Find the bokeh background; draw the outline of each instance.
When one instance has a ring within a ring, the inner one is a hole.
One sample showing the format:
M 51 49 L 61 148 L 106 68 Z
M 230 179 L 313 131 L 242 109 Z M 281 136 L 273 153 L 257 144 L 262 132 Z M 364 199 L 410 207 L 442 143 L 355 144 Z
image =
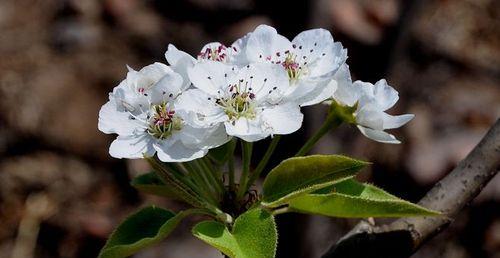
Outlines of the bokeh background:
M 19 258 L 95 257 L 110 232 L 126 214 L 150 202 L 176 210 L 182 208 L 181 204 L 138 193 L 128 183 L 130 178 L 149 169 L 142 160 L 114 160 L 106 152 L 113 137 L 97 131 L 98 110 L 107 98 L 107 94 L 126 74 L 126 64 L 137 69 L 155 61 L 165 62 L 163 55 L 169 42 L 195 55 L 206 42 L 219 41 L 228 44 L 263 23 L 277 27 L 280 33 L 290 38 L 307 28 L 322 27 L 331 30 L 335 39 L 348 48 L 350 65 L 354 78 L 374 82 L 385 77 L 400 93 L 401 99 L 391 113 L 416 113 L 416 119 L 394 133 L 404 142 L 400 145 L 384 145 L 366 139 L 354 127 L 345 125 L 324 139 L 314 151 L 325 153 L 342 153 L 372 161 L 373 165 L 361 174 L 360 179 L 372 182 L 403 198 L 417 202 L 431 186 L 453 168 L 472 148 L 500 115 L 500 0 L 324 0 L 293 1 L 245 0 L 147 0 L 0 0 L 0 257 Z M 500 179 L 498 175 L 447 230 L 424 246 L 414 257 L 464 258 L 469 257 L 500 258 Z M 335 219 L 302 215 L 280 215 L 278 219 L 280 235 L 278 257 L 297 258 L 319 257 L 322 252 L 355 224 L 356 220 Z M 142 258 L 200 258 L 221 257 L 220 253 L 190 236 L 189 229 L 193 222 L 188 220 L 166 241 L 133 257 Z M 274 158 L 274 163 L 291 155 L 320 124 L 325 114 L 324 106 L 305 108 L 306 118 L 304 126 L 298 133 L 285 137 Z M 257 144 L 256 160 L 261 156 L 267 142 Z

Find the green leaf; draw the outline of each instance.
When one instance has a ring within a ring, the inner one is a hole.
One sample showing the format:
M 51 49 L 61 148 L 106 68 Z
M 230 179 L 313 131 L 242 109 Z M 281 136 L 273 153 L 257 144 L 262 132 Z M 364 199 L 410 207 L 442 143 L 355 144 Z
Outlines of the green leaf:
M 168 210 L 152 206 L 144 208 L 133 214 L 124 221 L 118 227 L 111 235 L 99 254 L 99 258 L 119 258 L 129 256 L 149 246 L 157 243 L 166 238 L 185 216 L 191 213 L 187 211 L 176 214 Z
M 369 163 L 362 161 L 339 155 L 312 155 L 303 157 L 295 157 L 283 161 L 269 173 L 264 182 L 263 187 L 263 200 L 262 204 L 269 207 L 276 207 L 283 204 L 288 200 L 296 196 L 314 191 L 352 177 L 358 171 Z
M 150 194 L 167 197 L 178 200 L 184 200 L 178 196 L 172 188 L 164 184 L 160 178 L 154 172 L 150 172 L 136 177 L 130 182 L 132 186 L 140 191 Z
M 352 179 L 350 179 L 331 186 L 332 192 L 323 194 L 316 192 L 316 193 L 299 196 L 289 201 L 289 211 L 294 212 L 313 214 L 336 217 L 353 218 L 380 217 L 399 217 L 422 216 L 428 216 L 439 215 L 440 213 L 425 208 L 407 201 L 398 198 L 373 185 L 360 183 Z
M 195 236 L 207 243 L 213 246 L 231 258 L 274 258 L 276 252 L 277 240 L 277 231 L 273 216 L 264 210 L 258 208 L 249 210 L 236 219 L 232 231 L 231 231 L 222 223 L 214 221 L 207 221 L 201 222 L 194 227 L 192 231 Z

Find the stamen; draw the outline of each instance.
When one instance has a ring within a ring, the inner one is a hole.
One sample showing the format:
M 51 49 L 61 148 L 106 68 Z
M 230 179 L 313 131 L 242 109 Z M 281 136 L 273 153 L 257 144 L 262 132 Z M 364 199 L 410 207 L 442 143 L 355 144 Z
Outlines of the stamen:
M 175 115 L 175 111 L 169 107 L 168 103 L 163 103 L 158 105 L 154 105 L 151 107 L 152 117 L 148 116 L 148 123 L 149 125 L 147 129 L 148 133 L 154 137 L 162 140 L 167 138 L 172 135 L 173 132 L 182 129 L 182 119 L 176 116 Z
M 255 99 L 255 94 L 251 92 L 251 88 L 247 86 L 252 82 L 241 79 L 235 84 L 228 85 L 227 92 L 228 92 L 227 96 L 220 97 L 215 100 L 215 104 L 221 107 L 232 122 L 242 117 L 252 119 L 256 117 L 255 110 L 255 104 L 253 100 Z

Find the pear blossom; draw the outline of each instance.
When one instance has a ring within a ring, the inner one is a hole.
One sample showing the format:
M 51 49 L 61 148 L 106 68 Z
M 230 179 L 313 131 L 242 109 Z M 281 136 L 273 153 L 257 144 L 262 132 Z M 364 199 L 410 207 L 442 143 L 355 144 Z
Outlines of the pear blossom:
M 232 65 L 244 66 L 249 64 L 243 49 L 245 48 L 248 35 L 237 40 L 230 46 L 225 46 L 224 44 L 217 42 L 212 42 L 205 45 L 198 54 L 196 59 L 187 53 L 176 48 L 173 44 L 169 44 L 165 56 L 166 59 L 174 71 L 179 73 L 189 82 L 187 74 L 187 70 L 194 66 L 197 62 L 208 60 L 220 62 Z
M 339 104 L 351 107 L 357 107 L 353 115 L 358 128 L 366 137 L 379 142 L 395 144 L 401 143 L 395 136 L 384 131 L 386 129 L 391 129 L 398 128 L 409 122 L 415 116 L 412 114 L 408 114 L 393 116 L 384 112 L 395 105 L 399 98 L 399 94 L 395 89 L 388 85 L 384 78 L 373 84 L 359 80 L 352 83 L 348 67 L 346 64 L 339 72 L 334 81 L 339 86 L 332 98 Z
M 170 67 L 160 63 L 155 63 L 145 67 L 138 71 L 129 68 L 126 79 L 121 82 L 109 95 L 109 101 L 100 109 L 98 127 L 100 131 L 110 134 L 118 134 L 117 138 L 113 141 L 110 147 L 110 155 L 117 158 L 141 158 L 145 156 L 152 156 L 156 153 L 161 161 L 168 162 L 179 162 L 192 160 L 204 156 L 210 148 L 216 147 L 228 141 L 229 137 L 225 134 L 223 126 L 216 126 L 204 128 L 194 127 L 188 124 L 177 109 L 177 100 L 185 89 L 185 84 L 181 76 L 173 71 Z
M 198 63 L 188 70 L 189 77 L 195 88 L 187 91 L 179 97 L 179 103 L 184 116 L 190 123 L 202 127 L 213 126 L 219 124 L 223 124 L 228 134 L 250 142 L 260 140 L 274 134 L 289 134 L 299 129 L 303 120 L 303 115 L 298 104 L 292 101 L 288 101 L 282 96 L 291 88 L 287 74 L 281 67 L 275 65 L 258 63 L 245 66 L 241 68 L 210 60 Z
M 286 71 L 293 89 L 287 93 L 288 97 L 298 102 L 302 107 L 319 103 L 331 97 L 336 88 L 335 84 L 329 83 L 336 73 L 345 62 L 347 58 L 347 50 L 343 48 L 339 42 L 334 42 L 333 38 L 330 32 L 324 29 L 317 29 L 307 30 L 300 33 L 291 41 L 279 34 L 273 27 L 265 25 L 260 25 L 252 32 L 248 34 L 243 42 L 246 58 L 249 63 L 262 62 L 279 65 Z

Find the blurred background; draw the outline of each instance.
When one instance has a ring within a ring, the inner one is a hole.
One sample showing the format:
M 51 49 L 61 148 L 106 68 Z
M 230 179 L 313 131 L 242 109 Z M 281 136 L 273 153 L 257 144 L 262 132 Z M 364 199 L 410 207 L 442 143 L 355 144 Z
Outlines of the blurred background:
M 195 55 L 206 42 L 219 41 L 228 44 L 263 23 L 272 25 L 290 39 L 302 30 L 318 27 L 327 28 L 349 51 L 349 63 L 354 78 L 372 82 L 384 78 L 400 92 L 400 100 L 391 113 L 415 113 L 417 118 L 394 133 L 403 141 L 401 145 L 378 144 L 363 137 L 355 127 L 344 125 L 323 140 L 314 151 L 324 153 L 341 153 L 372 161 L 373 165 L 361 174 L 360 179 L 372 182 L 394 194 L 412 201 L 418 201 L 433 184 L 447 173 L 468 153 L 500 115 L 500 0 L 310 0 L 306 1 L 228 0 L 147 0 L 0 0 L 0 257 L 11 258 L 95 257 L 113 228 L 129 213 L 141 206 L 152 203 L 177 210 L 183 208 L 181 204 L 139 193 L 129 186 L 129 178 L 149 170 L 142 160 L 115 160 L 108 155 L 108 147 L 114 137 L 97 131 L 98 110 L 107 99 L 107 95 L 126 75 L 126 64 L 137 69 L 155 61 L 165 62 L 163 55 L 169 42 Z M 447 230 L 424 246 L 414 257 L 464 258 L 469 257 L 500 258 L 500 179 L 498 175 Z M 278 220 L 280 236 L 277 257 L 298 258 L 319 257 L 325 249 L 353 226 L 357 220 L 334 219 L 302 215 L 279 215 Z M 167 241 L 133 256 L 140 258 L 200 258 L 221 257 L 220 253 L 192 237 L 189 232 L 192 221 L 186 220 Z M 325 113 L 324 107 L 305 108 L 305 126 L 295 134 L 284 137 L 271 165 L 293 154 L 321 123 Z M 267 141 L 257 144 L 256 162 L 265 149 Z

